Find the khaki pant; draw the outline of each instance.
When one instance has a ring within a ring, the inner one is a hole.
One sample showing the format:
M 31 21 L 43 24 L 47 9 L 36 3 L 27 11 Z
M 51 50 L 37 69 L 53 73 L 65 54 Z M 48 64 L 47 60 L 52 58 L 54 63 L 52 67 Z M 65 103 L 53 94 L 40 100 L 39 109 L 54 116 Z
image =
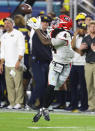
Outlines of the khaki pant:
M 88 96 L 88 101 L 89 109 L 95 109 L 95 64 L 91 64 L 87 63 L 85 66 L 85 77 L 87 86 Z
M 20 104 L 22 105 L 24 100 L 24 96 L 23 85 L 23 71 L 21 66 L 19 69 L 16 70 L 14 67 L 5 67 L 5 75 L 7 88 L 8 94 L 8 98 L 10 105 L 15 106 L 13 105 Z M 10 71 L 13 70 L 17 73 L 16 74 L 13 78 L 10 74 Z

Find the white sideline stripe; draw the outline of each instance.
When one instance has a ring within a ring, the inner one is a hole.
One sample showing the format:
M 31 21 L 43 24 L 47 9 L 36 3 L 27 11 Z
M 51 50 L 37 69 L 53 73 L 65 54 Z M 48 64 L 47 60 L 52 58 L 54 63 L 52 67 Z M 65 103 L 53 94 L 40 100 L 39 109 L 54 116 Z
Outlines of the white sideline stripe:
M 77 128 L 82 129 L 86 128 L 84 129 L 94 130 L 95 131 L 95 128 L 85 127 L 28 127 L 26 128 L 37 129 L 43 129 L 47 128 L 48 129 L 53 129 L 51 128 L 55 129 L 53 128 L 62 129 L 64 128 L 65 129 L 76 129 Z
M 79 117 L 81 118 L 77 117 L 73 117 L 69 116 L 71 117 L 63 116 L 63 118 L 59 117 L 53 118 L 56 120 L 64 120 L 62 119 L 67 120 L 68 118 L 70 122 L 71 120 L 69 119 L 85 119 L 85 117 Z M 21 117 L 17 116 L 19 117 L 14 119 L 17 120 L 21 120 L 19 119 L 23 120 L 27 119 L 28 120 L 29 119 L 33 119 L 33 115 L 31 118 L 29 117 Z M 10 119 L 8 117 L 0 117 L 0 120 Z M 92 116 L 89 118 L 94 119 L 95 119 L 95 116 Z
M 52 112 L 49 113 L 52 114 L 60 115 L 60 114 L 65 116 L 66 115 L 71 115 L 69 116 L 73 115 L 76 116 L 77 115 L 82 116 L 80 115 L 89 116 L 95 116 L 95 112 L 89 112 L 91 113 L 86 112 L 82 112 L 76 113 L 70 112 L 66 111 L 68 112 L 62 110 L 61 112 L 57 111 L 59 112 L 56 111 Z M 29 111 L 23 110 L 14 110 L 2 109 L 4 110 L 0 109 L 0 113 L 9 113 L 7 112 L 12 113 L 22 113 L 27 114 L 25 113 L 29 114 L 33 113 L 33 114 L 37 112 L 33 110 Z
M 69 129 L 73 128 L 72 129 L 76 128 L 74 129 L 78 128 L 82 128 L 80 127 L 27 127 L 30 128 L 35 129 L 48 128 L 48 129 L 53 128 L 71 128 Z

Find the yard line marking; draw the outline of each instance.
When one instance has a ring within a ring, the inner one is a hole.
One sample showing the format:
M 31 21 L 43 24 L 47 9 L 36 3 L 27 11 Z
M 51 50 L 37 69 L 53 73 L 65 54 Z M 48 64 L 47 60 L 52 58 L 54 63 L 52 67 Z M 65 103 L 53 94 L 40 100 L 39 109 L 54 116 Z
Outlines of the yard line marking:
M 30 128 L 35 129 L 48 128 L 48 129 L 55 128 L 71 128 L 69 129 L 73 128 L 71 129 L 82 128 L 80 127 L 27 127 Z
M 58 129 L 64 129 L 62 128 L 67 129 L 78 129 L 76 128 L 83 129 L 94 130 L 95 131 L 95 128 L 89 127 L 28 127 L 26 128 L 33 129 L 43 129 L 48 128 L 46 129 L 51 129 L 58 128 L 56 129 L 60 128 Z

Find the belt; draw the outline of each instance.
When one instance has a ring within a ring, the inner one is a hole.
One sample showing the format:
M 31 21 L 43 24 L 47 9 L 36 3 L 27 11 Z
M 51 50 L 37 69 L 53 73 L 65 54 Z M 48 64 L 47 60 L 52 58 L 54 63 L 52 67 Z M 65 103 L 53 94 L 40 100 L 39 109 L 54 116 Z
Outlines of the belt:
M 53 61 L 51 62 L 54 64 L 56 64 L 57 63 L 63 66 L 64 66 L 69 64 L 63 64 Z

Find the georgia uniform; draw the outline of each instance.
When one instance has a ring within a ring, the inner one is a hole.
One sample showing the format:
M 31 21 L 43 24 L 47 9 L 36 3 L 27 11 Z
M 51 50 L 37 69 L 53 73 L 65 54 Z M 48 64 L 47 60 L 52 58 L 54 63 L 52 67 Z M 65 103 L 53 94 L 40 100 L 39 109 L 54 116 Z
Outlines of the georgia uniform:
M 56 50 L 56 54 L 54 51 L 53 54 L 53 59 L 51 63 L 50 62 L 49 78 L 49 85 L 57 86 L 60 87 L 65 82 L 69 75 L 71 67 L 70 64 L 72 61 L 72 60 L 74 53 L 71 47 L 71 36 L 69 32 L 63 29 L 56 29 L 51 33 L 53 34 L 53 32 L 59 32 L 55 34 L 57 35 L 53 35 L 50 37 L 54 36 L 53 37 L 52 39 L 51 37 L 52 44 L 55 48 Z

